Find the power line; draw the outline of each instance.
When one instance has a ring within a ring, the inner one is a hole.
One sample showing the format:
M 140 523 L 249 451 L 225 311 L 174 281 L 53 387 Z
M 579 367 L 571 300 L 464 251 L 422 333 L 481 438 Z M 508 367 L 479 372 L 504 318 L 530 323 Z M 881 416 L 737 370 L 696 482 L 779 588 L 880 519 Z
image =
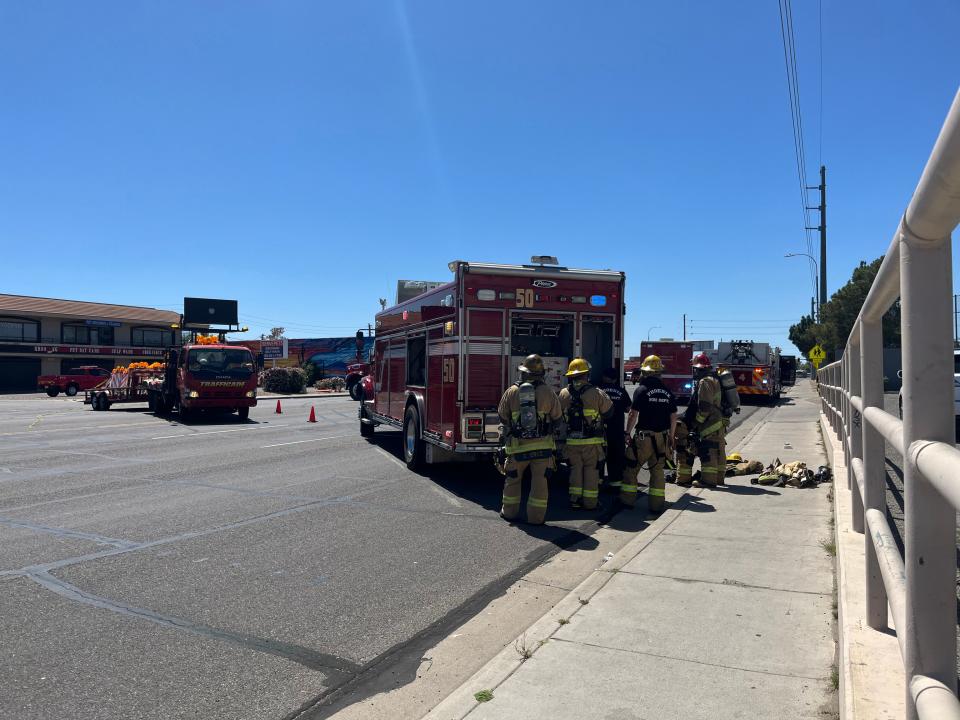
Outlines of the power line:
M 782 41 L 783 45 L 788 94 L 790 108 L 796 166 L 799 185 L 805 240 L 808 254 L 813 256 L 813 243 L 810 233 L 809 211 L 807 207 L 805 153 L 799 87 L 799 80 L 796 63 L 796 49 L 791 0 L 778 0 Z M 814 294 L 817 294 L 816 272 L 814 264 L 810 262 L 809 267 Z

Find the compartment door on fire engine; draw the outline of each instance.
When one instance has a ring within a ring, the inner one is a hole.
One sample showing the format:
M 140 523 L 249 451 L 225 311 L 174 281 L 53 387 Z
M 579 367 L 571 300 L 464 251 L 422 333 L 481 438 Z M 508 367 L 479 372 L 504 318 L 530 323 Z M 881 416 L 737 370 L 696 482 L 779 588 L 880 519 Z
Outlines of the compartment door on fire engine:
M 586 359 L 591 365 L 590 381 L 598 386 L 602 381 L 602 373 L 604 369 L 614 366 L 615 355 L 614 340 L 614 320 L 612 316 L 602 315 L 583 315 L 581 319 L 580 346 L 580 356 Z
M 467 407 L 483 407 L 496 409 L 504 389 L 504 356 L 505 316 L 504 311 L 470 308 L 467 312 L 466 345 L 464 349 L 465 371 L 464 401 Z
M 427 390 L 427 429 L 440 435 L 444 442 L 452 442 L 454 438 L 454 429 L 456 414 L 456 404 L 458 341 L 452 334 L 452 326 L 449 334 L 445 333 L 445 327 L 441 326 L 428 330 L 429 378 Z

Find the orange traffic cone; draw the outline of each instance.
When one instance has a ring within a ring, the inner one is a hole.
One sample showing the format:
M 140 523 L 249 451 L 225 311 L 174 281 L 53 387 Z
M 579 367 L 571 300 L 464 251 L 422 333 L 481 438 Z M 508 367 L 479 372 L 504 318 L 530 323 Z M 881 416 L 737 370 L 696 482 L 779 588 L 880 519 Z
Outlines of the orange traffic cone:
M 275 414 L 280 414 L 282 413 L 281 404 L 280 400 L 278 398 L 276 406 Z
M 310 416 L 309 414 L 308 422 L 315 423 L 317 422 L 315 414 L 315 411 L 314 406 L 311 406 Z

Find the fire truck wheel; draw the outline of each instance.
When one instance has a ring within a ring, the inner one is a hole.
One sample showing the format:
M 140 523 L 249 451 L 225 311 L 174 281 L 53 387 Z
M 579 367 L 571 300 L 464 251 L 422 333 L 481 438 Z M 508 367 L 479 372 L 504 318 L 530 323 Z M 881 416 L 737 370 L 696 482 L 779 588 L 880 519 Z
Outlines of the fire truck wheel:
M 351 398 L 356 401 L 360 401 L 363 395 L 363 389 L 361 381 L 357 381 L 349 386 L 348 391 Z
M 420 433 L 420 420 L 416 406 L 411 404 L 406 410 L 403 428 L 403 443 L 404 461 L 409 469 L 416 471 L 422 467 L 424 460 L 424 443 Z
M 59 393 L 59 389 L 55 387 L 51 387 L 46 390 L 47 395 L 50 397 L 57 397 Z
M 249 416 L 249 412 L 250 408 L 245 406 L 237 409 L 238 416 L 240 420 L 247 420 Z
M 73 397 L 77 394 L 78 390 L 78 386 L 72 383 L 67 386 L 65 391 L 66 395 Z

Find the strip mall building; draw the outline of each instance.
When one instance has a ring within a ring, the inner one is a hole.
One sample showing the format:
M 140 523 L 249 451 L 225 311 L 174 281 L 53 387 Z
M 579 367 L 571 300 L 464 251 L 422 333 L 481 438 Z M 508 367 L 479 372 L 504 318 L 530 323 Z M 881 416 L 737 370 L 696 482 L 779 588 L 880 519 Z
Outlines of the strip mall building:
M 162 358 L 164 349 L 179 341 L 179 336 L 170 326 L 180 322 L 180 313 L 152 308 L 0 294 L 0 392 L 37 390 L 36 380 L 39 375 L 66 373 L 81 365 L 94 365 L 110 369 L 118 363 Z

